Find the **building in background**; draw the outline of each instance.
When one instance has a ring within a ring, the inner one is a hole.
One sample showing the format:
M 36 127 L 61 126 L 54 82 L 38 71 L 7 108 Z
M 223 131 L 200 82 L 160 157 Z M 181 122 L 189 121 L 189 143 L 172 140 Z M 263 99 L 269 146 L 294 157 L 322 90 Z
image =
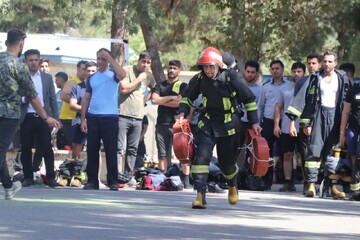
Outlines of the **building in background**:
M 111 43 L 124 44 L 125 54 L 125 64 L 128 64 L 129 52 L 129 47 L 127 42 L 120 39 L 94 38 L 72 37 L 62 34 L 27 34 L 27 37 L 23 52 L 29 49 L 37 49 L 40 51 L 42 58 L 48 59 L 50 61 L 51 69 L 51 73 L 55 73 L 61 71 L 66 72 L 69 76 L 76 75 L 76 68 L 75 66 L 79 60 L 96 61 L 96 52 L 101 48 L 111 49 Z M 0 51 L 6 51 L 5 41 L 8 33 L 0 32 Z

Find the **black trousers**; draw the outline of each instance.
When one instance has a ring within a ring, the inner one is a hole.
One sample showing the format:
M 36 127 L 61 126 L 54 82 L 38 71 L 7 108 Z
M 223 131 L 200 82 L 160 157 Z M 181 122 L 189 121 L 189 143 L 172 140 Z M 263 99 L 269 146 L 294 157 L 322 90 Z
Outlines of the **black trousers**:
M 281 145 L 279 140 L 280 139 L 275 136 L 273 132 L 274 128 L 274 121 L 273 119 L 263 118 L 263 120 L 261 124 L 262 130 L 261 135 L 267 140 L 269 147 L 269 156 L 273 158 L 274 145 L 276 141 L 277 145 L 277 146 L 279 150 L 280 156 L 282 156 Z M 265 184 L 268 188 L 272 186 L 273 178 L 273 168 L 271 165 L 268 170 L 265 176 L 262 177 L 263 180 Z
M 118 175 L 117 146 L 119 128 L 118 121 L 119 121 L 118 117 L 101 117 L 87 116 L 87 125 L 88 129 L 87 138 L 87 153 L 88 161 L 86 170 L 88 178 L 88 182 L 97 185 L 99 184 L 98 180 L 99 160 L 99 152 L 101 145 L 101 140 L 103 141 L 103 145 L 105 150 L 107 173 L 107 183 L 109 186 L 113 184 L 117 184 Z
M 11 176 L 9 174 L 8 166 L 6 160 L 6 154 L 8 147 L 9 147 L 14 136 L 19 123 L 19 119 L 13 119 L 1 118 L 0 116 L 0 171 L 0 176 L 1 182 L 4 188 L 11 188 L 12 186 Z
M 195 152 L 195 158 L 192 164 L 192 174 L 194 182 L 194 189 L 198 191 L 206 190 L 207 185 L 207 181 L 209 170 L 209 164 L 211 160 L 213 153 L 213 149 L 216 144 L 216 148 L 218 157 L 219 167 L 225 177 L 231 175 L 235 175 L 230 179 L 228 179 L 228 186 L 237 186 L 237 175 L 238 169 L 236 165 L 237 159 L 240 152 L 239 146 L 240 142 L 240 134 L 238 133 L 230 136 L 217 138 L 208 135 L 201 130 L 196 134 L 195 141 L 195 145 L 197 146 Z
M 309 136 L 305 135 L 305 134 L 302 127 L 300 127 L 298 135 L 298 139 L 299 143 L 297 146 L 299 146 L 298 149 L 298 151 L 301 155 L 301 165 L 303 178 L 306 183 L 305 165 L 305 158 L 307 154 L 307 147 L 309 144 Z
M 38 143 L 39 147 L 43 154 L 46 170 L 46 176 L 50 179 L 55 179 L 54 162 L 54 155 L 52 147 L 51 138 L 51 130 L 47 123 L 42 119 L 35 113 L 28 113 L 20 127 L 21 149 L 21 162 L 23 166 L 24 179 L 33 179 L 33 169 L 32 148 L 34 145 L 34 140 L 36 136 Z

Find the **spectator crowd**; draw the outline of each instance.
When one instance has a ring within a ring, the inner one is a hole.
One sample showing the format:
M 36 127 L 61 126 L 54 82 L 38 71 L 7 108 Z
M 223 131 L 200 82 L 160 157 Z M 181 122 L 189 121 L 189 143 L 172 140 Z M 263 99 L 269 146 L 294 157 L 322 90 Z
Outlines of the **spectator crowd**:
M 176 168 L 181 181 L 171 180 L 179 186 L 198 192 L 191 207 L 199 209 L 206 208 L 206 192 L 222 192 L 227 188 L 229 204 L 237 204 L 238 189 L 268 191 L 274 183 L 282 184 L 280 192 L 301 192 L 305 197 L 326 196 L 336 199 L 360 200 L 360 163 L 359 157 L 360 107 L 360 85 L 354 82 L 355 68 L 352 63 L 343 63 L 338 67 L 338 55 L 334 52 L 328 51 L 323 54 L 309 53 L 304 62 L 295 62 L 290 66 L 291 76 L 283 76 L 286 67 L 281 60 L 273 60 L 270 64 L 271 79 L 266 82 L 259 82 L 260 64 L 256 61 L 247 61 L 242 70 L 233 55 L 210 47 L 203 50 L 198 59 L 199 71 L 187 84 L 179 79 L 182 63 L 175 59 L 167 62 L 167 80 L 158 83 L 151 72 L 152 54 L 148 51 L 141 52 L 135 65 L 121 67 L 113 58 L 109 50 L 104 48 L 95 53 L 96 62 L 80 60 L 76 66 L 76 76 L 70 76 L 64 72 L 51 73 L 51 61 L 41 57 L 40 50 L 30 49 L 25 52 L 23 63 L 18 58 L 25 44 L 26 34 L 18 29 L 9 30 L 6 43 L 7 51 L 0 54 L 0 119 L 1 179 L 5 192 L 5 199 L 11 199 L 21 187 L 30 187 L 36 183 L 35 177 L 41 168 L 46 170 L 43 179 L 44 183 L 53 188 L 60 186 L 82 186 L 84 190 L 98 190 L 104 183 L 111 191 L 116 191 L 125 184 L 147 184 L 137 178 L 150 168 L 144 140 L 149 122 L 144 110 L 148 104 L 158 105 L 155 129 L 155 138 L 158 157 L 151 167 L 169 178 Z M 176 120 L 190 119 L 195 151 L 195 157 L 192 164 L 182 163 L 174 166 L 173 155 L 173 126 Z M 244 144 L 247 129 L 252 129 L 267 140 L 269 148 L 269 167 L 265 176 L 253 176 L 248 162 L 249 146 Z M 10 148 L 19 148 L 23 179 L 10 179 L 4 155 Z M 59 149 L 69 150 L 69 157 L 57 170 L 54 165 L 56 153 Z M 106 181 L 100 180 L 102 165 L 106 168 Z M 257 179 L 256 187 L 249 183 L 249 178 Z M 296 184 L 302 184 L 304 189 L 297 189 Z M 213 156 L 214 147 L 218 155 Z M 153 183 L 159 179 L 154 177 Z M 125 175 L 128 181 L 123 181 Z

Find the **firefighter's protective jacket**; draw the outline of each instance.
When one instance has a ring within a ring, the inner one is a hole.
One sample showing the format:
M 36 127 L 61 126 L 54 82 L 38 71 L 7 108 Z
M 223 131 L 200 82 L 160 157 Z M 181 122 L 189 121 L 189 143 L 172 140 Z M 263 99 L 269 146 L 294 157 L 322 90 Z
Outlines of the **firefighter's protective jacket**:
M 321 72 L 311 74 L 305 82 L 300 90 L 293 99 L 285 114 L 292 120 L 300 116 L 300 125 L 306 126 L 313 126 L 313 121 L 317 111 L 321 105 L 320 88 L 320 81 L 323 75 L 323 70 L 319 71 Z M 337 116 L 341 116 L 342 106 L 343 100 L 345 96 L 346 92 L 351 86 L 351 84 L 344 71 L 339 70 L 335 69 L 335 73 L 337 74 L 339 83 L 339 89 L 337 93 L 337 98 L 336 106 Z
M 251 124 L 258 123 L 256 99 L 254 95 L 245 83 L 241 77 L 235 70 L 229 69 L 221 72 L 214 81 L 201 72 L 195 75 L 190 81 L 188 87 L 182 92 L 182 100 L 179 106 L 179 112 L 183 112 L 188 117 L 191 107 L 195 107 L 193 103 L 202 92 L 202 105 L 203 107 L 200 111 L 198 127 L 205 132 L 216 137 L 223 137 L 232 135 L 239 132 L 240 128 L 241 108 L 240 104 L 243 104 L 247 111 L 249 120 Z

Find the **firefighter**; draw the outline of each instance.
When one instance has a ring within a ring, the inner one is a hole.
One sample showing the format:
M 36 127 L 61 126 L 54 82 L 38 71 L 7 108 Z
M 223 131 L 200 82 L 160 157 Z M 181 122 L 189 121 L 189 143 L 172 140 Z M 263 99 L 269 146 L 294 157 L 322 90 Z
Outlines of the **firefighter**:
M 219 166 L 229 186 L 228 196 L 228 200 L 231 205 L 237 204 L 238 198 L 237 179 L 238 171 L 238 167 L 236 163 L 239 152 L 240 136 L 240 132 L 241 104 L 244 104 L 248 113 L 249 120 L 257 134 L 260 134 L 261 128 L 258 123 L 257 108 L 255 97 L 236 71 L 232 69 L 223 70 L 223 61 L 220 51 L 214 48 L 208 47 L 203 50 L 199 56 L 198 63 L 201 72 L 195 75 L 190 81 L 188 86 L 181 95 L 183 97 L 179 106 L 179 115 L 176 117 L 181 120 L 189 115 L 190 108 L 194 106 L 194 102 L 201 93 L 203 97 L 202 102 L 203 107 L 200 112 L 198 126 L 200 130 L 195 139 L 195 158 L 193 162 L 191 171 L 194 182 L 194 188 L 197 192 L 196 198 L 192 204 L 192 208 L 197 209 L 206 209 L 206 199 L 205 197 L 210 160 L 212 156 L 214 146 L 216 145 L 218 158 L 219 162 Z
M 307 142 L 307 152 L 305 158 L 305 169 L 306 181 L 308 185 L 305 196 L 312 197 L 316 196 L 315 183 L 317 182 L 319 170 L 321 163 L 321 159 L 326 159 L 334 145 L 338 144 L 339 138 L 339 131 L 341 119 L 341 115 L 343 104 L 343 100 L 347 90 L 350 86 L 349 80 L 343 71 L 335 69 L 338 57 L 336 53 L 332 52 L 326 52 L 323 56 L 323 69 L 316 73 L 312 73 L 308 78 L 300 90 L 295 96 L 287 110 L 286 115 L 293 121 L 300 116 L 300 124 L 306 136 L 309 136 L 309 142 Z M 336 197 L 343 197 L 344 193 L 336 191 L 336 189 L 332 189 L 332 195 Z M 297 135 L 296 131 L 291 131 L 290 135 L 295 136 Z

